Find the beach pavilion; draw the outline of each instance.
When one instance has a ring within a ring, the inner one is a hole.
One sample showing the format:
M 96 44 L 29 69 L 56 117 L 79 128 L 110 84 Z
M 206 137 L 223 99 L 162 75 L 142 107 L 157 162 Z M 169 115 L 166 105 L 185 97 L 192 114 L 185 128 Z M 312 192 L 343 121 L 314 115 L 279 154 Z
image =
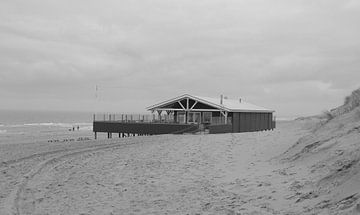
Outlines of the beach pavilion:
M 274 124 L 273 115 L 274 111 L 266 108 L 251 104 L 240 99 L 235 100 L 221 96 L 218 98 L 212 98 L 186 94 L 158 103 L 147 108 L 149 111 L 156 112 L 161 115 L 163 111 L 169 115 L 173 115 L 172 118 L 175 123 L 190 124 L 202 124 L 210 127 L 213 126 L 221 127 L 220 125 L 229 132 L 243 132 L 267 130 L 273 129 L 275 125 Z
M 97 132 L 104 132 L 108 133 L 108 137 L 112 137 L 112 133 L 119 133 L 119 137 L 142 135 L 191 133 L 208 130 L 211 133 L 233 133 L 271 130 L 275 128 L 274 110 L 265 108 L 251 104 L 240 99 L 235 100 L 221 96 L 218 98 L 211 98 L 186 94 L 154 104 L 146 109 L 152 113 L 151 117 L 139 116 L 136 118 L 132 116 L 122 115 L 116 119 L 111 114 L 107 120 L 105 114 L 103 119 L 97 121 L 94 115 L 93 129 L 96 138 Z

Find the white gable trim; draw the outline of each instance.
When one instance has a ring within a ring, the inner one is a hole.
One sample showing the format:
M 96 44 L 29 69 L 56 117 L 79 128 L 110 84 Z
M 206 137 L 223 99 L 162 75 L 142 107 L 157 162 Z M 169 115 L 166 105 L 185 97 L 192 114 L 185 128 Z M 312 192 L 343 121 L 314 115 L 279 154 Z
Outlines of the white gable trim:
M 196 101 L 194 102 L 200 102 L 213 107 L 217 109 L 228 111 L 230 111 L 230 110 L 226 108 L 202 99 L 198 98 L 194 96 L 192 96 L 188 94 L 184 94 L 184 95 L 178 97 L 172 98 L 174 99 L 167 100 L 163 102 L 147 107 L 147 110 L 154 110 L 161 107 L 162 106 L 177 102 L 179 102 L 182 100 L 187 99 L 191 99 Z
M 253 112 L 272 113 L 276 111 L 274 111 L 259 107 L 259 109 L 245 108 L 241 108 L 237 109 L 226 107 L 226 105 L 222 105 L 216 104 L 205 99 L 194 96 L 188 94 L 184 94 L 184 95 L 179 96 L 151 106 L 147 107 L 147 110 L 152 111 L 159 109 L 165 109 L 167 108 L 162 108 L 162 106 L 178 102 L 180 103 L 181 100 L 188 99 L 186 100 L 191 99 L 195 101 L 195 103 L 199 102 L 210 106 L 221 111 L 232 112 Z M 186 107 L 185 107 L 181 104 L 182 109 L 184 107 L 186 111 L 190 111 L 196 106 L 194 105 L 190 108 L 187 103 Z M 218 110 L 213 110 L 216 111 Z

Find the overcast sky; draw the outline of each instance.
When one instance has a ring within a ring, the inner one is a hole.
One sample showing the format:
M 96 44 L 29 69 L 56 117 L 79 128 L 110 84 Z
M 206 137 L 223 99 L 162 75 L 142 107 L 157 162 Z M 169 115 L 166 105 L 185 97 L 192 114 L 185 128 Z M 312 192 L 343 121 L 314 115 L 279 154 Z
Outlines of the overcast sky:
M 143 112 L 148 105 L 185 93 L 218 98 L 222 94 L 235 99 L 240 97 L 249 102 L 276 110 L 279 117 L 307 115 L 315 114 L 342 104 L 344 96 L 360 86 L 360 0 L 131 0 L 0 0 L 0 109 L 82 110 L 89 111 Z M 96 84 L 98 88 L 97 98 L 95 91 Z

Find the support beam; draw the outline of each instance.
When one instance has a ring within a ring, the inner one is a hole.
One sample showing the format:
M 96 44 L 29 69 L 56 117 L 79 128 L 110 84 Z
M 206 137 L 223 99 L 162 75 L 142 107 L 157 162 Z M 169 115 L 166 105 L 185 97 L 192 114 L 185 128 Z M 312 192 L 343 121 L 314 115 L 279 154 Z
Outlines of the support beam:
M 190 109 L 190 110 L 194 110 L 193 109 L 198 102 L 199 101 L 195 101 L 195 102 Z
M 225 110 L 219 109 L 194 109 L 192 110 L 207 112 L 218 112 L 223 111 Z M 167 110 L 174 111 L 186 111 L 186 109 L 172 108 L 159 108 L 155 110 L 169 111 Z
M 181 101 L 178 101 L 179 105 L 181 106 L 182 110 L 185 110 L 186 110 L 184 106 L 182 105 Z M 181 110 L 181 109 L 175 109 L 177 110 Z
M 160 123 L 162 119 L 161 120 L 161 116 L 162 110 L 157 110 L 159 117 Z
M 226 111 L 220 111 L 220 112 L 225 118 L 225 124 L 227 124 L 227 122 L 228 112 Z

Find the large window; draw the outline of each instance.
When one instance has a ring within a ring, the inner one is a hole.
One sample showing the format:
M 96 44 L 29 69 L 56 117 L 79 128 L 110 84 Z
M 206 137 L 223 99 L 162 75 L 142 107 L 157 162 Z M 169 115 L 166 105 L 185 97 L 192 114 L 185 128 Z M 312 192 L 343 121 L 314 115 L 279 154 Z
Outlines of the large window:
M 212 112 L 204 112 L 203 115 L 203 123 L 211 123 L 212 119 Z
M 177 122 L 180 123 L 186 123 L 186 121 L 185 112 L 178 112 L 177 115 Z
M 199 112 L 189 112 L 188 115 L 188 123 L 200 123 L 201 121 L 201 113 Z

